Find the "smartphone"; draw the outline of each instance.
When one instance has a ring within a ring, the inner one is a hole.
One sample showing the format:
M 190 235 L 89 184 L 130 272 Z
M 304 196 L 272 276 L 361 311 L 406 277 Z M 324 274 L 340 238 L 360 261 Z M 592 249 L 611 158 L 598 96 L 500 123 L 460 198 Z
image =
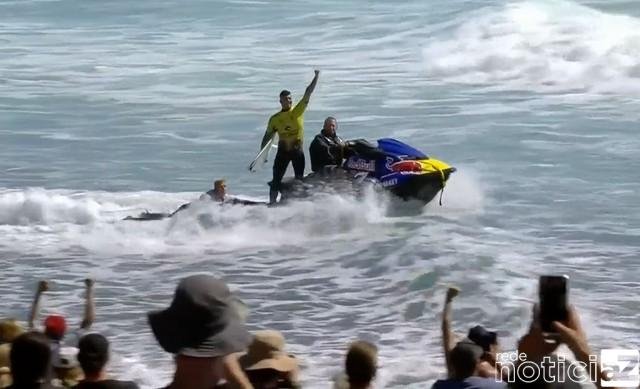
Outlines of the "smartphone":
M 555 276 L 545 275 L 539 277 L 539 317 L 541 329 L 543 333 L 552 334 L 557 334 L 552 324 L 553 320 L 562 322 L 567 320 L 568 316 L 568 285 L 569 277 L 565 275 Z

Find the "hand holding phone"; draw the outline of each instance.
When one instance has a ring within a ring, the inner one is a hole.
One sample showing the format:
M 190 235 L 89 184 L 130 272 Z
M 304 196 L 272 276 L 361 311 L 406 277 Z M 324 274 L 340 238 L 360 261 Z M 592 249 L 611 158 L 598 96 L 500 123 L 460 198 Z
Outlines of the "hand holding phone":
M 539 278 L 539 313 L 540 327 L 543 334 L 557 335 L 557 331 L 552 324 L 555 321 L 562 322 L 566 322 L 568 318 L 568 275 L 554 276 L 546 275 Z

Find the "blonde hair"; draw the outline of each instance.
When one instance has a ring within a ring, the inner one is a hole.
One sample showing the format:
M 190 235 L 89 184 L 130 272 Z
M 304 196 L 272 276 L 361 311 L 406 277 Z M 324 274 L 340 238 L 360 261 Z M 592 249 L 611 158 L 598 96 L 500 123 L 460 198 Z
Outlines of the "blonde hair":
M 0 321 L 0 343 L 11 343 L 16 338 L 23 333 L 24 333 L 24 329 L 22 327 L 16 319 L 4 319 Z

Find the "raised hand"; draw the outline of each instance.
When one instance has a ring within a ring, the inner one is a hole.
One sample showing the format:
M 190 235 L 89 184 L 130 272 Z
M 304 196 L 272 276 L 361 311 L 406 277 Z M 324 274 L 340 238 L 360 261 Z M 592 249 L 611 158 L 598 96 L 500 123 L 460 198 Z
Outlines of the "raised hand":
M 49 286 L 48 281 L 44 280 L 43 280 L 38 283 L 38 293 L 42 293 L 47 291 L 49 290 Z
M 448 302 L 452 301 L 455 297 L 457 297 L 460 291 L 460 289 L 454 286 L 452 286 L 448 288 L 446 296 L 446 301 Z

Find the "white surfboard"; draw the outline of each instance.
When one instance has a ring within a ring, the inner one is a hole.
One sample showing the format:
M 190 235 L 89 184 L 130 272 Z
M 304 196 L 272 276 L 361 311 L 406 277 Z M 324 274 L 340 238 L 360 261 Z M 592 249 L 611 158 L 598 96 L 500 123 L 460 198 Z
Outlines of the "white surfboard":
M 277 135 L 274 135 L 271 139 L 260 151 L 255 157 L 253 161 L 249 164 L 249 169 L 251 172 L 255 172 L 257 168 L 261 168 L 268 161 L 268 157 L 269 153 L 272 148 L 277 148 L 277 144 L 275 142 Z

